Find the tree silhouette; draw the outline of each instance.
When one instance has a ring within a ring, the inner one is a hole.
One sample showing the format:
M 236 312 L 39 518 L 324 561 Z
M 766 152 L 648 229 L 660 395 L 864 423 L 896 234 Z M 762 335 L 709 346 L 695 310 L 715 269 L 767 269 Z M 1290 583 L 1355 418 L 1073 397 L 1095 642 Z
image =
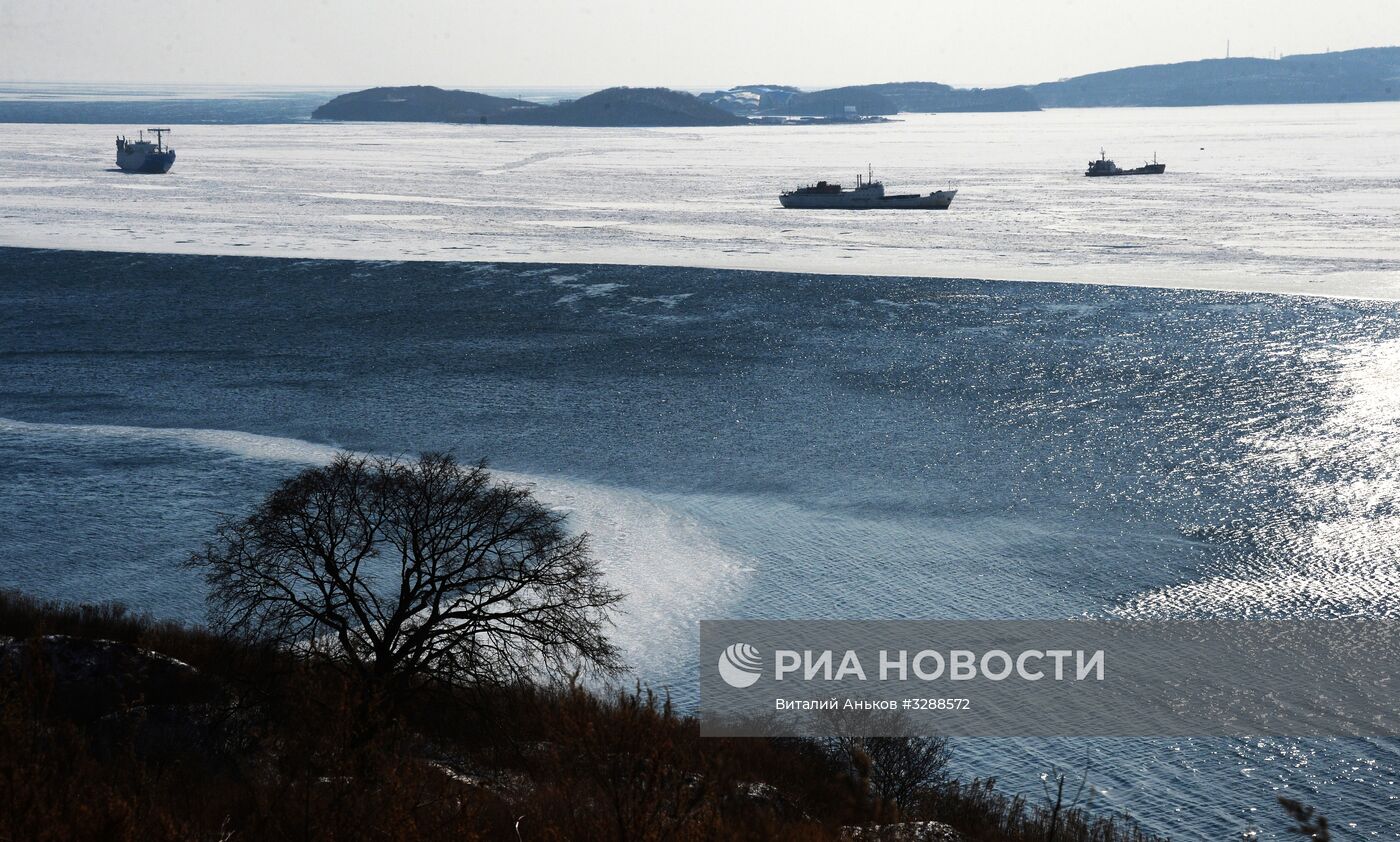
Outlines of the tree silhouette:
M 185 563 L 206 576 L 211 620 L 222 632 L 285 646 L 289 651 L 347 668 L 361 678 L 382 683 L 425 677 L 463 685 L 533 679 L 550 670 L 594 669 L 609 674 L 622 668 L 617 651 L 604 633 L 621 595 L 605 586 L 584 534 L 569 535 L 563 515 L 545 508 L 526 487 L 495 481 L 483 465 L 462 466 L 449 455 L 427 454 L 413 461 L 339 454 L 328 466 L 310 468 L 283 482 L 247 518 L 223 520 L 212 540 Z

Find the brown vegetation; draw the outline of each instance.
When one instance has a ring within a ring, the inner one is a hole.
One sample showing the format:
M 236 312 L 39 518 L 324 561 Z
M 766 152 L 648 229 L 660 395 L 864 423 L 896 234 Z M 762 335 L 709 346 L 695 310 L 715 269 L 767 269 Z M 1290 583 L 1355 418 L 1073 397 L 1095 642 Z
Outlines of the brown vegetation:
M 0 672 L 0 840 L 408 840 L 412 839 L 627 840 L 837 840 L 848 827 L 932 819 L 954 826 L 966 840 L 1145 840 L 1131 825 L 1065 810 L 1050 838 L 1047 808 L 998 794 L 989 783 L 916 785 L 893 800 L 881 797 L 868 759 L 853 763 L 851 751 L 802 740 L 700 738 L 698 724 L 644 690 L 605 697 L 577 688 L 423 686 L 390 712 L 357 691 L 349 674 L 200 630 L 129 614 L 118 607 L 50 604 L 0 591 Z M 887 747 L 870 755 L 908 756 Z M 884 780 L 909 780 L 887 768 Z

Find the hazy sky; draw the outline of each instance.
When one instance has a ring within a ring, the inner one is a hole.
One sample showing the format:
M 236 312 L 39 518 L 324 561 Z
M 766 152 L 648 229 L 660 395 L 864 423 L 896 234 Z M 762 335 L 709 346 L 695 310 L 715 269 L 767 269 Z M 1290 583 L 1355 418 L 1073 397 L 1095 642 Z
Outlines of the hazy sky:
M 1232 54 L 1260 56 L 1400 44 L 1400 2 L 1393 0 L 1178 0 L 1162 3 L 1110 3 L 1081 0 L 713 0 L 606 0 L 398 0 L 162 0 L 152 3 L 75 0 L 0 0 L 0 79 L 11 81 L 85 81 L 349 85 L 425 83 L 466 87 L 660 85 L 689 88 L 763 82 L 809 86 L 899 80 L 925 80 L 988 86 L 1034 82 L 1122 66 L 1223 56 L 1229 38 Z

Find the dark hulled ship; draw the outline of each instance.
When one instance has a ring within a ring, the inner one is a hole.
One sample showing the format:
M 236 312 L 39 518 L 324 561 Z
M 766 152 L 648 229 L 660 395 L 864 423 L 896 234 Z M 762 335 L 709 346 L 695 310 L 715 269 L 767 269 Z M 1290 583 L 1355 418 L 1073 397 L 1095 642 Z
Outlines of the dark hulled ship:
M 1103 149 L 1098 160 L 1090 162 L 1084 176 L 1091 177 L 1116 176 L 1152 174 L 1161 174 L 1165 172 L 1166 164 L 1157 163 L 1155 153 L 1152 163 L 1146 163 L 1141 167 L 1130 169 L 1119 168 L 1112 160 L 1107 159 Z
M 163 135 L 171 130 L 167 128 L 149 128 L 157 136 L 154 142 L 146 140 L 143 131 L 134 142 L 121 135 L 116 140 L 116 165 L 125 172 L 140 173 L 166 173 L 171 169 L 175 161 L 175 151 L 163 143 Z
M 865 178 L 857 175 L 855 189 L 845 189 L 841 185 L 820 181 L 816 184 L 780 193 L 780 203 L 784 208 L 831 209 L 947 209 L 956 195 L 956 190 L 933 191 L 927 194 L 886 194 L 882 182 L 873 180 L 873 176 Z

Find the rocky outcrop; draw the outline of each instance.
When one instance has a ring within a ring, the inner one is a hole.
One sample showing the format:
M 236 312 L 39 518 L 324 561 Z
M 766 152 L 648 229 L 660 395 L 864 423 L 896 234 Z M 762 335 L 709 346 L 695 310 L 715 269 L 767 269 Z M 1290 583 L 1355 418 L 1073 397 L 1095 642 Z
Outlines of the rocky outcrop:
M 210 701 L 219 694 L 216 685 L 190 666 L 178 660 L 124 643 L 52 635 L 25 640 L 11 638 L 0 641 L 0 678 L 17 684 L 26 679 L 51 698 L 53 705 L 63 706 L 62 713 L 79 719 L 99 716 L 136 705 L 192 704 Z
M 0 687 L 21 696 L 46 717 L 82 724 L 98 745 L 130 745 L 146 757 L 195 754 L 206 760 L 221 754 L 234 742 L 237 729 L 232 704 L 222 684 L 179 660 L 125 643 L 54 635 L 27 639 L 0 639 Z
M 934 821 L 921 821 L 859 827 L 846 827 L 842 829 L 842 842 L 962 842 L 963 838 L 961 834 L 949 825 Z

